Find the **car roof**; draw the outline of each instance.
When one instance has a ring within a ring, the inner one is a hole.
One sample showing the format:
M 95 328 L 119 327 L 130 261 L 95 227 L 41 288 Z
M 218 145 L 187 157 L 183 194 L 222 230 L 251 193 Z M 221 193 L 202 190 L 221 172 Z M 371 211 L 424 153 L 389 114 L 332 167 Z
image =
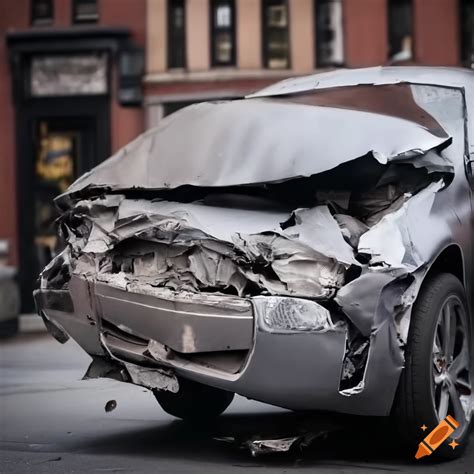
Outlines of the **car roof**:
M 249 98 L 291 94 L 336 87 L 345 87 L 359 85 L 377 85 L 401 83 L 409 83 L 461 88 L 474 92 L 474 72 L 468 69 L 449 67 L 401 66 L 379 66 L 370 68 L 350 69 L 342 69 L 291 78 L 276 83 L 248 96 Z

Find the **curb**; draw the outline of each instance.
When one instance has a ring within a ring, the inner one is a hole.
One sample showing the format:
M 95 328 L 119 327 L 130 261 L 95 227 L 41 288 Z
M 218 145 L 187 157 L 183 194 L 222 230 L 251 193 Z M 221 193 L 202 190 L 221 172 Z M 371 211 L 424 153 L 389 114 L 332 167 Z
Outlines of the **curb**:
M 19 332 L 22 333 L 45 332 L 47 331 L 42 319 L 39 315 L 33 313 L 31 314 L 21 314 L 19 317 Z

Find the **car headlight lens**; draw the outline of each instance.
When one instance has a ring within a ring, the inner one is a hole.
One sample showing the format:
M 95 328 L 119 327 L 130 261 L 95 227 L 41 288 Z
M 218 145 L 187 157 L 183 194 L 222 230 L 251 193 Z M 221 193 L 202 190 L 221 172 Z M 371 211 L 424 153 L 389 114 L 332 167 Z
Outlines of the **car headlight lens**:
M 275 297 L 257 297 L 253 299 L 255 309 L 260 322 L 267 330 L 279 332 L 298 331 L 324 331 L 336 328 L 330 317 L 330 312 L 325 308 L 313 301 L 295 298 Z

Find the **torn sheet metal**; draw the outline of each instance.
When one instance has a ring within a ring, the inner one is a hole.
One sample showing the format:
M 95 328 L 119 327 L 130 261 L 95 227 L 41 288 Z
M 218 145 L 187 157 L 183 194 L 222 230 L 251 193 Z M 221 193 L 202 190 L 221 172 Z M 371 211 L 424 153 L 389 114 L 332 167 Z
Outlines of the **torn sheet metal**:
M 270 97 L 281 95 L 295 94 L 308 91 L 368 85 L 373 85 L 404 84 L 402 83 L 452 87 L 451 88 L 466 87 L 472 80 L 471 71 L 453 68 L 425 67 L 414 66 L 392 67 L 375 66 L 367 68 L 353 69 L 345 69 L 341 68 L 331 71 L 292 78 L 287 79 L 271 85 L 248 96 L 257 98 Z
M 98 378 L 107 378 L 123 382 L 130 382 L 130 378 L 124 366 L 120 363 L 114 360 L 103 357 L 94 356 L 82 380 L 88 380 Z
M 358 246 L 360 238 L 363 234 L 369 230 L 368 226 L 358 219 L 346 214 L 335 214 L 334 217 L 340 227 L 343 238 L 350 244 L 352 248 L 356 249 Z
M 147 388 L 151 390 L 160 390 L 169 391 L 173 393 L 177 393 L 179 389 L 179 383 L 175 375 L 170 372 L 169 370 L 157 368 L 148 368 L 128 363 L 124 363 L 132 382 L 133 383 Z
M 345 427 L 342 421 L 337 415 L 320 412 L 315 414 L 309 413 L 297 413 L 281 413 L 276 416 L 262 416 L 258 418 L 252 418 L 251 423 L 245 419 L 238 422 L 233 422 L 230 431 L 224 426 L 214 438 L 217 441 L 230 444 L 249 452 L 254 457 L 292 452 L 296 454 L 307 449 L 318 449 L 318 444 L 323 445 L 328 437 L 341 431 Z
M 289 452 L 292 449 L 298 449 L 302 450 L 312 444 L 316 439 L 325 435 L 325 433 L 309 433 L 301 435 L 284 438 L 270 439 L 255 439 L 246 441 L 242 443 L 242 447 L 249 449 L 250 453 L 254 457 L 270 454 Z
M 335 300 L 341 307 L 344 312 L 363 335 L 369 337 L 373 324 L 374 318 L 382 289 L 394 279 L 394 274 L 390 272 L 367 272 L 343 287 L 338 293 Z
M 442 188 L 442 181 L 431 185 L 413 197 L 409 194 L 371 196 L 369 200 L 359 197 L 351 199 L 349 205 L 368 222 L 377 221 L 372 227 L 349 215 L 331 213 L 328 205 L 320 205 L 307 209 L 297 209 L 291 212 L 276 208 L 270 212 L 263 210 L 236 209 L 208 206 L 201 203 L 181 203 L 162 201 L 133 200 L 117 196 L 97 198 L 93 203 L 80 201 L 70 212 L 88 221 L 87 233 L 78 239 L 76 231 L 69 230 L 69 235 L 74 235 L 71 246 L 79 256 L 71 265 L 76 275 L 89 274 L 101 281 L 125 288 L 137 283 L 154 287 L 166 287 L 176 291 L 196 292 L 211 289 L 243 296 L 266 294 L 321 298 L 330 298 L 345 284 L 345 273 L 349 266 L 361 266 L 351 245 L 358 243 L 357 253 L 370 255 L 369 266 L 375 268 L 415 268 L 422 263 L 416 254 L 406 258 L 406 249 L 411 248 L 409 232 L 404 218 L 412 207 L 419 211 L 418 201 L 432 202 L 432 195 Z M 398 196 L 405 196 L 400 204 Z M 103 214 L 97 210 L 108 209 Z
M 134 364 L 104 357 L 94 357 L 82 380 L 88 380 L 98 378 L 107 378 L 122 382 L 131 383 L 153 390 L 163 390 L 175 393 L 179 390 L 179 383 L 175 375 L 169 369 L 144 367 Z
M 350 192 L 344 208 L 339 204 L 329 202 L 292 211 L 276 205 L 270 210 L 229 208 L 207 205 L 203 202 L 183 203 L 160 200 L 131 199 L 123 195 L 112 195 L 79 202 L 70 211 L 71 217 L 63 220 L 66 231 L 73 236 L 71 246 L 74 256 L 71 261 L 72 273 L 78 276 L 85 275 L 97 282 L 95 293 L 104 316 L 119 327 L 134 327 L 129 331 L 142 337 L 155 339 L 155 346 L 148 344 L 147 352 L 156 363 L 188 369 L 194 365 L 180 358 L 156 352 L 155 347 L 170 347 L 180 353 L 196 353 L 215 350 L 215 345 L 207 346 L 196 335 L 200 326 L 193 323 L 176 332 L 174 327 L 167 323 L 159 329 L 155 303 L 147 303 L 148 313 L 129 307 L 140 294 L 172 301 L 187 300 L 188 310 L 192 295 L 207 295 L 216 299 L 218 305 L 227 304 L 223 294 L 230 293 L 237 298 L 251 298 L 262 331 L 273 334 L 327 333 L 338 340 L 330 355 L 334 359 L 341 350 L 341 357 L 334 361 L 334 385 L 341 397 L 352 398 L 365 392 L 367 366 L 375 337 L 382 338 L 376 318 L 382 304 L 379 300 L 385 287 L 400 275 L 407 274 L 411 269 L 404 255 L 391 259 L 389 240 L 375 239 L 376 244 L 388 245 L 388 249 L 365 245 L 373 231 L 377 232 L 396 215 L 402 217 L 393 224 L 397 230 L 418 202 L 427 202 L 445 186 L 443 180 L 431 185 L 429 179 L 420 185 L 417 181 L 392 184 L 404 174 L 398 174 L 391 165 L 382 175 L 373 193 Z M 135 371 L 128 376 L 133 383 L 153 388 L 173 390 L 173 384 L 157 375 L 155 369 Z M 246 339 L 246 345 L 235 347 L 238 337 L 216 328 L 223 346 L 219 350 L 252 349 L 251 333 Z M 401 368 L 402 349 L 396 345 L 387 361 L 387 374 L 393 379 Z M 125 290 L 128 295 L 114 300 L 115 308 L 110 307 L 108 296 L 101 293 L 102 282 Z M 300 298 L 328 300 L 334 296 L 343 313 L 335 315 L 317 302 Z M 83 229 L 69 226 L 79 214 L 87 224 Z M 356 267 L 362 275 L 347 283 L 345 275 Z M 397 342 L 396 330 L 385 322 L 385 331 L 393 333 Z M 350 209 L 359 217 L 343 214 Z M 381 254 L 385 259 L 382 265 L 376 260 Z M 361 263 L 363 255 L 369 256 L 368 263 Z M 394 308 L 382 311 L 386 318 Z M 134 320 L 128 324 L 129 314 L 135 314 Z M 133 352 L 120 357 L 137 357 Z M 180 341 L 168 338 L 172 332 Z M 407 241 L 400 237 L 404 251 Z M 413 194 L 403 192 L 413 186 Z M 430 205 L 422 210 L 429 214 Z M 310 407 L 305 400 L 300 406 Z M 242 229 L 255 233 L 243 234 Z
M 287 219 L 289 210 L 275 202 L 272 203 L 272 207 L 266 206 L 257 206 L 253 209 L 220 206 L 216 204 L 208 205 L 204 202 L 182 203 L 162 200 L 158 201 L 138 200 L 127 199 L 118 206 L 117 220 L 125 223 L 127 219 L 134 218 L 139 215 L 160 216 L 167 218 L 175 218 L 177 222 L 184 222 L 191 233 L 193 228 L 195 237 L 200 230 L 199 238 L 203 234 L 228 242 L 232 242 L 232 235 L 237 231 L 244 234 L 252 234 L 280 229 L 280 223 Z M 173 221 L 171 219 L 168 226 L 172 225 Z M 230 199 L 236 197 L 230 195 Z M 176 232 L 182 229 L 176 228 Z
M 359 253 L 371 255 L 369 266 L 374 269 L 388 267 L 394 269 L 404 268 L 408 271 L 414 271 L 429 260 L 426 250 L 426 233 L 419 234 L 419 230 L 422 226 L 420 220 L 428 219 L 437 192 L 445 186 L 442 180 L 429 185 L 403 205 L 400 209 L 393 213 L 385 216 L 367 232 L 360 237 L 358 248 Z
M 262 99 L 200 105 L 178 112 L 74 184 L 59 202 L 65 212 L 60 222 L 69 248 L 43 272 L 42 292 L 52 287 L 73 294 L 73 313 L 58 314 L 50 307 L 46 312 L 90 353 L 106 355 L 146 369 L 130 370 L 120 364 L 123 379 L 153 388 L 176 389 L 173 380 L 149 367 L 177 370 L 182 377 L 294 410 L 326 409 L 359 414 L 388 415 L 403 364 L 403 350 L 412 306 L 427 269 L 445 247 L 459 245 L 463 261 L 472 261 L 472 213 L 470 192 L 463 161 L 466 150 L 464 92 L 405 83 L 403 93 L 410 92 L 411 108 L 391 115 L 382 110 L 355 109 L 344 110 L 333 105 L 307 104 L 296 98 Z M 289 449 L 298 442 L 292 434 L 285 433 L 277 437 L 257 436 L 255 449 Z M 247 307 L 245 327 L 226 332 L 212 318 L 218 310 L 228 314 L 236 306 L 235 319 L 242 318 L 241 309 Z M 159 321 L 155 311 L 157 299 L 167 300 L 167 322 Z M 206 299 L 208 308 L 202 313 L 195 311 L 198 298 Z M 212 355 L 222 359 L 217 368 L 204 359 L 217 348 Z M 206 330 L 207 338 L 198 338 L 198 331 L 207 324 Z M 467 293 L 472 294 L 470 276 L 466 280 Z M 230 354 L 237 362 L 221 362 Z M 52 299 L 44 298 L 41 304 L 50 305 Z M 84 281 L 79 292 L 76 280 Z M 184 131 L 190 140 L 181 140 Z
M 175 203 L 166 201 L 131 200 L 114 196 L 111 200 L 107 197 L 95 199 L 97 207 L 108 209 L 105 214 L 98 213 L 93 205 L 79 202 L 71 212 L 76 216 L 82 216 L 89 224 L 86 234 L 77 239 L 77 231 L 67 231 L 76 237 L 71 244 L 78 257 L 71 265 L 76 275 L 89 274 L 98 280 L 125 286 L 137 282 L 153 286 L 165 286 L 174 290 L 197 292 L 207 287 L 244 296 L 263 292 L 312 297 L 328 297 L 343 285 L 345 268 L 356 263 L 351 246 L 344 241 L 339 227 L 327 206 L 296 210 L 293 214 L 276 210 L 272 212 L 252 210 L 219 208 L 196 204 Z M 295 224 L 282 228 L 281 224 L 290 218 Z
M 62 289 L 70 279 L 70 253 L 68 247 L 61 252 L 52 260 L 49 263 L 42 271 L 41 276 L 41 288 L 46 289 Z
M 347 243 L 344 239 L 337 221 L 330 211 L 328 206 L 317 206 L 310 209 L 298 209 L 293 212 L 294 225 L 286 228 L 283 233 L 289 236 L 296 236 L 299 241 L 307 245 L 311 248 L 324 255 L 349 266 L 357 263 L 354 257 L 353 249 Z
M 158 127 L 147 132 L 121 150 L 115 155 L 77 180 L 68 190 L 66 195 L 71 195 L 89 186 L 103 186 L 109 189 L 139 188 L 144 189 L 172 189 L 184 185 L 217 187 L 280 181 L 301 176 L 311 176 L 370 153 L 383 164 L 395 158 L 415 157 L 449 142 L 450 136 L 439 137 L 416 123 L 392 117 L 368 113 L 361 111 L 283 103 L 268 98 L 192 105 L 166 118 Z M 186 140 L 181 139 L 186 132 Z M 345 135 L 341 140 L 342 129 Z

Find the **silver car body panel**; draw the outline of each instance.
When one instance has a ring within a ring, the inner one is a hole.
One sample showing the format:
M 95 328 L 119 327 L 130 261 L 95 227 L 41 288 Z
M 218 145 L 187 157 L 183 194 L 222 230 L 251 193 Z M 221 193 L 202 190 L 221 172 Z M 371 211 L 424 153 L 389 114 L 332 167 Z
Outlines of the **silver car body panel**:
M 137 379 L 135 367 L 155 367 L 161 386 L 175 390 L 173 374 L 291 409 L 325 409 L 357 414 L 388 415 L 404 363 L 404 354 L 413 303 L 427 273 L 447 248 L 461 255 L 463 280 L 472 315 L 472 202 L 466 162 L 473 147 L 469 140 L 473 125 L 469 115 L 474 89 L 473 73 L 431 68 L 372 68 L 364 70 L 338 71 L 284 81 L 241 101 L 193 106 L 175 114 L 74 183 L 57 202 L 66 213 L 88 222 L 88 235 L 69 228 L 69 248 L 46 268 L 36 297 L 40 312 L 60 340 L 69 333 L 89 354 L 122 365 L 133 364 L 124 381 L 149 380 L 149 372 Z M 182 186 L 209 187 L 263 185 L 318 175 L 366 156 L 385 166 L 408 163 L 434 177 L 419 190 L 400 194 L 398 201 L 370 221 L 358 222 L 351 236 L 352 216 L 337 217 L 326 205 L 304 208 L 267 207 L 247 208 L 128 196 L 131 190 L 174 190 Z M 279 98 L 314 91 L 363 85 L 382 85 L 408 83 L 417 103 L 440 127 L 430 127 L 418 122 L 373 112 L 281 102 Z M 63 289 L 58 275 L 69 270 L 73 276 Z M 355 268 L 360 273 L 346 282 L 346 273 Z M 241 364 L 224 362 L 241 353 Z M 144 248 L 140 254 L 133 245 L 138 238 Z M 214 351 L 220 363 L 204 355 Z M 172 250 L 160 260 L 164 246 Z M 236 296 L 223 293 L 232 286 Z
M 106 186 L 112 189 L 127 189 L 133 181 L 134 187 L 145 189 L 169 189 L 184 185 L 217 187 L 279 181 L 300 176 L 311 176 L 371 152 L 380 163 L 422 154 L 449 141 L 449 135 L 437 136 L 419 125 L 396 117 L 382 116 L 362 111 L 284 103 L 265 99 L 231 101 L 223 103 L 202 103 L 190 106 L 174 114 L 157 127 L 145 133 L 102 164 L 80 178 L 68 188 L 67 195 L 73 194 L 89 186 Z M 182 136 L 183 130 L 191 131 L 184 140 Z M 370 140 L 366 139 L 366 130 L 371 130 Z M 192 160 L 182 160 L 186 156 L 192 156 Z M 325 153 L 316 153 L 322 146 Z M 388 141 L 387 136 L 398 137 Z

